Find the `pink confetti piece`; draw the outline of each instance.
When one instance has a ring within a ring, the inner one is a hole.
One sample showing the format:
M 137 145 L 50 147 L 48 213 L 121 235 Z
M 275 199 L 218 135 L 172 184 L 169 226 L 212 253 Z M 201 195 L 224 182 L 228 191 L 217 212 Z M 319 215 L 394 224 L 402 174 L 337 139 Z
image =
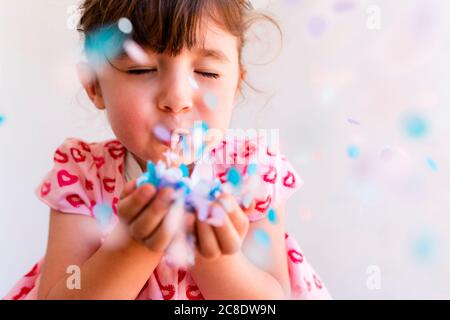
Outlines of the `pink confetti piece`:
M 350 118 L 347 119 L 348 123 L 355 125 L 360 125 L 360 121 L 359 123 L 357 120 Z
M 168 129 L 162 125 L 158 125 L 156 126 L 155 126 L 153 131 L 156 137 L 161 141 L 166 142 L 170 142 L 171 140 L 171 135 Z
M 125 51 L 130 58 L 137 63 L 141 65 L 145 65 L 149 63 L 149 58 L 147 54 L 141 46 L 140 46 L 134 41 L 130 39 L 128 39 L 124 41 L 123 47 Z

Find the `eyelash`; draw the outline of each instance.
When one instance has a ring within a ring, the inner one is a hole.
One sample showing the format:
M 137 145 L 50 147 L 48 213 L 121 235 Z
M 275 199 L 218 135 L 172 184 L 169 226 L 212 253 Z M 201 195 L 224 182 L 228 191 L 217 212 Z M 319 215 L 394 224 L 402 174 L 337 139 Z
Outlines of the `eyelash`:
M 133 70 L 128 70 L 127 73 L 133 75 L 142 75 L 150 73 L 155 71 L 157 70 L 151 69 L 131 69 Z M 196 73 L 201 75 L 207 78 L 212 78 L 216 79 L 220 77 L 220 75 L 213 73 L 196 71 Z

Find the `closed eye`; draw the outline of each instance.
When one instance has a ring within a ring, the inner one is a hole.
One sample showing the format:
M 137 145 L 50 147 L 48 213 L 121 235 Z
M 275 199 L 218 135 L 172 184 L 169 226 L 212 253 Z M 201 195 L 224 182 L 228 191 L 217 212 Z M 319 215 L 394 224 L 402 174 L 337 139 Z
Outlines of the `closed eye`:
M 219 75 L 215 73 L 204 72 L 196 71 L 196 73 L 208 78 L 213 78 L 215 79 L 219 78 Z
M 158 71 L 155 69 L 131 69 L 126 71 L 128 72 L 126 73 L 133 75 L 142 75 Z M 216 79 L 220 77 L 220 75 L 219 74 L 207 72 L 195 71 L 198 74 L 204 77 L 208 78 L 212 78 Z
M 131 69 L 127 71 L 128 74 L 137 75 L 141 75 L 150 73 L 156 71 L 156 69 Z

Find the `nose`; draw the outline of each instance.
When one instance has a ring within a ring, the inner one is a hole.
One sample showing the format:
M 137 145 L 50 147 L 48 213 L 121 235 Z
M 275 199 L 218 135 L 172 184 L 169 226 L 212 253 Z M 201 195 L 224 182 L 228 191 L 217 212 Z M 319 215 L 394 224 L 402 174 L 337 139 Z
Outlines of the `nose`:
M 171 78 L 166 80 L 161 92 L 158 103 L 158 107 L 161 111 L 175 113 L 183 113 L 187 112 L 191 110 L 193 106 L 193 91 L 190 85 L 189 86 L 188 76 L 179 73 L 179 74 Z

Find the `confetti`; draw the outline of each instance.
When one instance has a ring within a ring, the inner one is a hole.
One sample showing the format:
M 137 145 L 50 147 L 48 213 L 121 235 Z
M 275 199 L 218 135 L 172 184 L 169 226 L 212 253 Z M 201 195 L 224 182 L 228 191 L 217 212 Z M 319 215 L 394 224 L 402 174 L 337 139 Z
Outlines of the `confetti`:
M 358 147 L 354 145 L 352 145 L 347 148 L 347 153 L 349 157 L 354 159 L 359 157 L 360 153 L 360 151 Z
M 256 229 L 258 230 L 255 230 L 253 235 L 255 240 L 261 245 L 265 247 L 269 246 L 271 244 L 271 240 L 269 235 L 265 230 L 261 229 Z
M 323 35 L 327 29 L 327 25 L 326 21 L 322 18 L 318 16 L 313 16 L 308 22 L 308 30 L 311 35 L 315 37 L 319 37 Z
M 123 52 L 123 45 L 127 37 L 127 36 L 118 29 L 117 25 L 112 25 L 100 28 L 99 28 L 87 34 L 85 41 L 85 51 L 91 66 L 97 69 L 102 67 L 111 59 L 113 59 Z
M 226 182 L 222 182 L 216 175 L 214 164 L 208 157 L 193 162 L 191 169 L 184 163 L 174 165 L 173 159 L 174 153 L 170 151 L 164 153 L 166 160 L 160 160 L 156 164 L 151 161 L 147 162 L 147 170 L 137 180 L 137 187 L 147 184 L 152 184 L 159 190 L 164 187 L 175 189 L 177 206 L 172 209 L 177 212 L 172 215 L 179 216 L 179 211 L 189 214 L 195 214 L 198 220 L 203 221 L 214 226 L 219 226 L 223 225 L 225 215 L 233 212 L 239 207 L 250 208 L 260 189 L 260 177 L 257 173 L 259 167 L 254 163 L 250 163 L 242 174 L 237 168 L 232 167 L 227 171 Z M 187 248 L 186 238 L 180 238 L 170 251 L 174 255 L 171 259 L 173 263 L 184 263 L 189 259 L 181 257 L 180 248 Z M 198 139 L 197 143 L 203 143 L 204 132 L 208 130 L 208 125 L 204 122 L 197 122 L 189 132 L 194 139 Z M 163 126 L 155 126 L 155 136 L 168 142 L 170 132 Z M 270 239 L 261 232 L 257 233 L 261 243 L 270 243 Z M 273 209 L 268 212 L 269 221 L 276 223 L 276 213 Z M 230 195 L 224 198 L 222 194 Z M 181 228 L 179 233 L 185 233 Z M 193 252 L 186 252 L 187 256 Z
M 4 115 L 0 114 L 0 126 L 3 125 L 6 119 L 6 117 Z
M 258 170 L 258 168 L 257 164 L 253 163 L 252 163 L 248 165 L 247 170 L 247 174 L 250 176 L 252 176 L 256 174 Z
M 426 120 L 422 117 L 417 115 L 410 115 L 404 118 L 404 130 L 406 131 L 407 135 L 411 137 L 412 138 L 422 138 L 426 136 L 428 132 L 428 124 Z
M 277 218 L 276 211 L 272 208 L 271 207 L 268 211 L 268 216 L 267 214 L 268 219 L 272 224 L 276 224 L 277 222 Z
M 414 240 L 412 245 L 413 253 L 414 257 L 420 262 L 428 262 L 435 256 L 436 252 L 436 240 L 434 236 L 429 233 L 425 232 L 418 235 L 416 239 Z
M 126 34 L 131 34 L 133 30 L 133 26 L 132 24 L 128 18 L 120 18 L 118 22 L 118 27 L 120 31 Z
M 427 157 L 426 160 L 428 166 L 431 170 L 436 172 L 437 170 L 438 172 L 438 166 L 436 162 L 430 157 Z
M 338 1 L 334 4 L 333 9 L 333 11 L 339 13 L 347 12 L 353 10 L 355 6 L 353 2 L 351 1 Z
M 99 223 L 102 229 L 106 228 L 108 225 L 113 215 L 113 210 L 111 206 L 106 204 L 98 204 L 94 206 L 93 210 L 93 214 L 96 219 Z
M 197 82 L 192 77 L 188 77 L 188 81 L 190 85 L 193 89 L 198 90 L 199 88 L 199 86 Z
M 124 50 L 131 59 L 137 63 L 141 65 L 145 65 L 149 63 L 149 58 L 147 54 L 141 46 L 140 46 L 134 41 L 130 39 L 126 39 L 123 45 Z
M 156 125 L 153 130 L 153 131 L 155 135 L 160 141 L 165 142 L 170 142 L 171 140 L 171 134 L 170 132 L 165 126 L 161 125 Z
M 227 180 L 235 187 L 239 187 L 241 183 L 241 176 L 239 172 L 236 168 L 232 167 L 228 170 L 227 175 Z
M 360 125 L 360 121 L 359 123 L 358 121 L 351 118 L 349 118 L 347 119 L 348 123 L 355 125 Z
M 203 100 L 205 104 L 210 110 L 214 110 L 217 108 L 218 104 L 218 96 L 211 92 L 206 92 L 203 98 Z

